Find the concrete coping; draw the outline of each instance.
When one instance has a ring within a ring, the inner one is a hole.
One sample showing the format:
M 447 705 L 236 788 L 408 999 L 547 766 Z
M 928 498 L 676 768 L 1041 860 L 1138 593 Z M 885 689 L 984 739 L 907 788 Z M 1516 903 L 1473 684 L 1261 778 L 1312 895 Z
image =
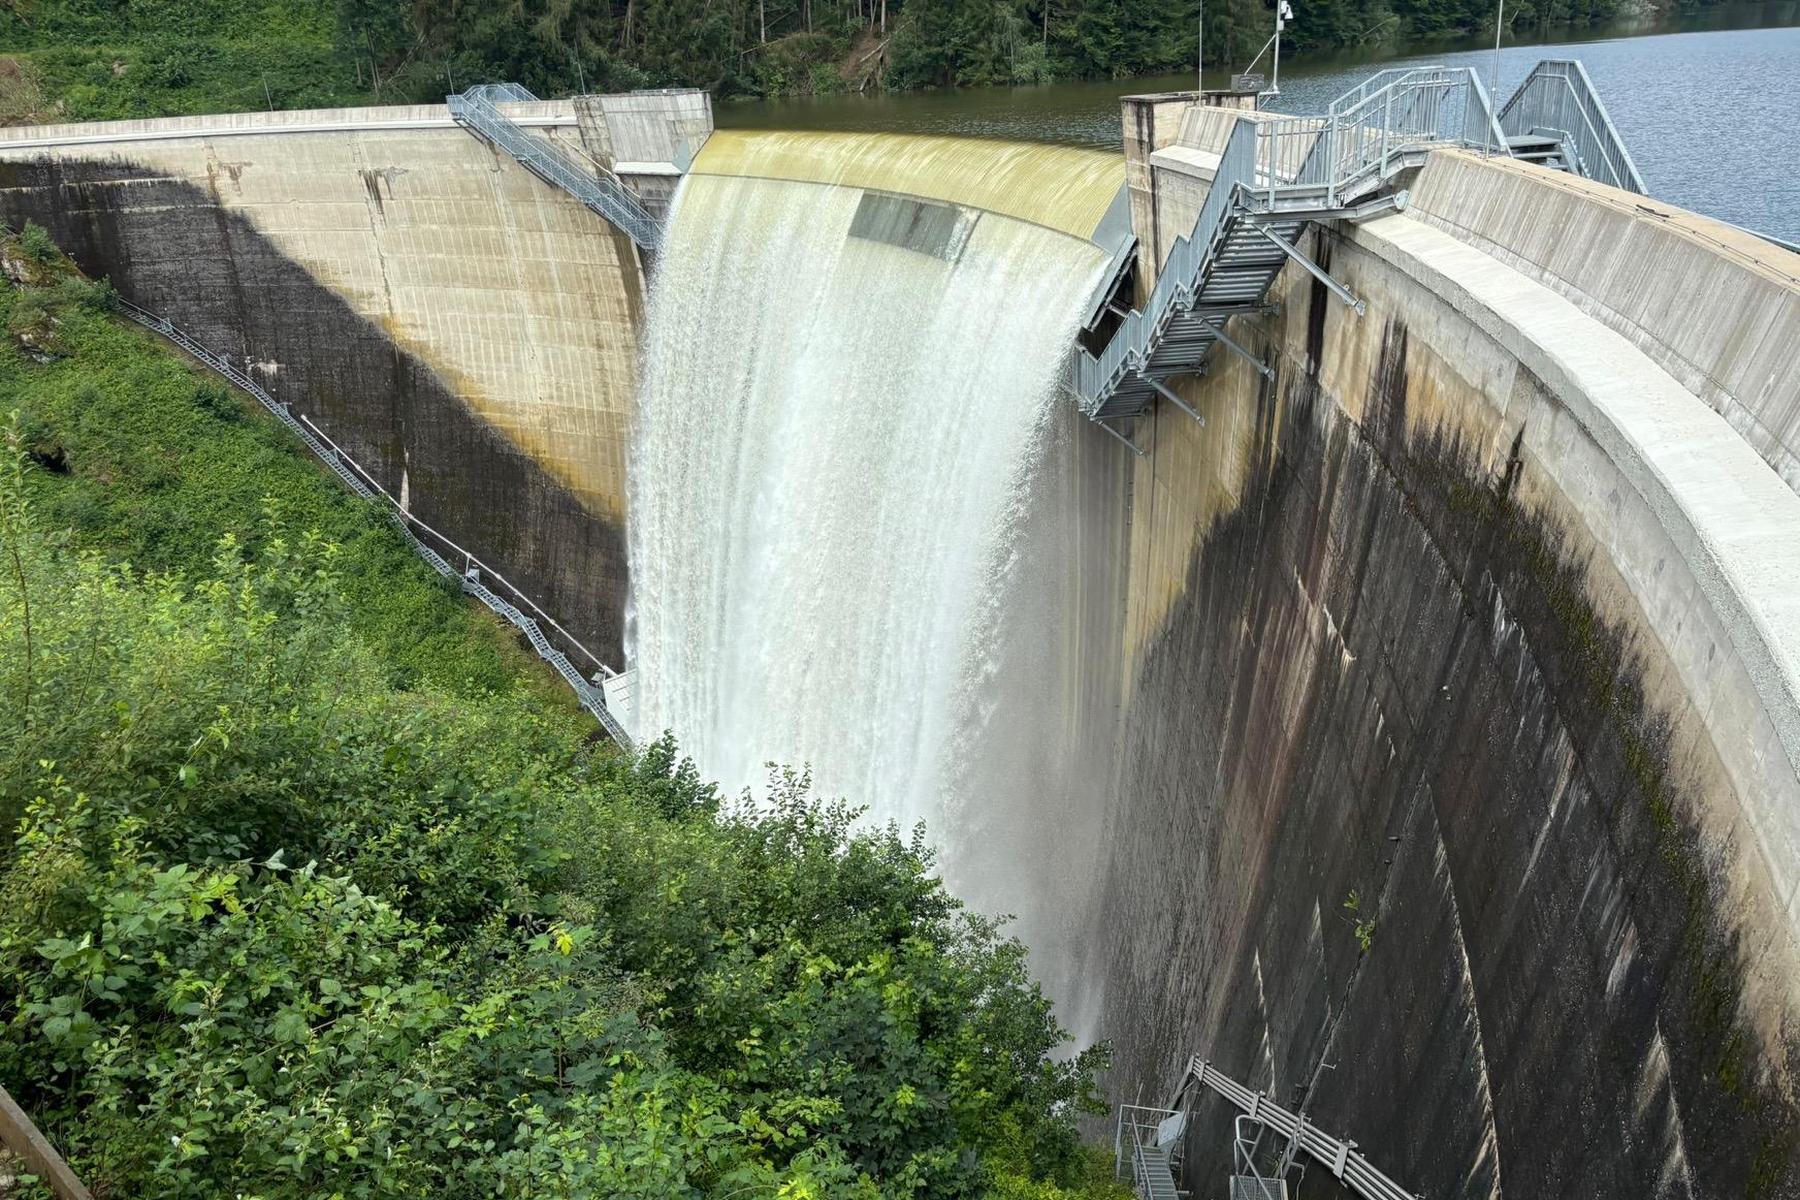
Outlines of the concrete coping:
M 255 136 L 343 131 L 456 127 L 446 105 L 410 105 L 354 108 L 290 110 L 0 128 L 0 150 L 231 136 Z M 576 125 L 575 111 L 570 101 L 511 102 L 498 107 L 517 123 L 532 127 Z
M 1222 155 L 1182 145 L 1173 145 L 1152 153 L 1151 162 L 1154 167 L 1163 168 L 1207 182 L 1214 178 Z
M 1740 265 L 1784 285 L 1800 287 L 1800 256 L 1747 230 L 1651 197 L 1632 193 L 1566 171 L 1547 171 L 1536 165 L 1502 156 L 1481 154 L 1471 150 L 1447 148 L 1432 151 L 1432 158 L 1454 159 L 1528 179 L 1533 186 L 1578 195 L 1582 201 L 1649 222 L 1731 258 Z M 1423 170 L 1431 172 L 1430 159 Z
M 1714 726 L 1728 771 L 1736 770 L 1740 801 L 1791 924 L 1800 929 L 1800 813 L 1767 780 L 1800 778 L 1800 498 L 1729 424 L 1625 338 L 1544 284 L 1410 214 L 1383 217 L 1348 230 L 1348 237 L 1446 300 L 1534 373 L 1600 448 L 1653 514 L 1729 639 L 1731 652 L 1749 679 L 1780 748 L 1760 744 L 1754 728 Z M 1716 665 L 1675 654 L 1671 658 L 1697 705 L 1721 684 Z M 1658 565 L 1634 562 L 1613 560 L 1645 610 L 1658 588 L 1668 588 Z M 1602 523 L 1594 532 L 1603 544 L 1620 533 Z M 1760 773 L 1760 779 L 1743 779 L 1745 769 Z

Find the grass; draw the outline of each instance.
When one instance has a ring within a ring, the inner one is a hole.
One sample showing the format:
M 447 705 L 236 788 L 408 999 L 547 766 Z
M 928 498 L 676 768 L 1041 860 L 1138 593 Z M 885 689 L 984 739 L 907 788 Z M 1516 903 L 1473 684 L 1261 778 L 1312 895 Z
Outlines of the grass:
M 534 688 L 577 712 L 573 700 L 518 642 L 512 631 L 478 609 L 422 562 L 379 506 L 351 495 L 257 404 L 108 309 L 106 287 L 84 280 L 52 250 L 49 264 L 35 263 L 12 238 L 8 248 L 41 282 L 0 291 L 0 322 L 7 330 L 0 352 L 0 420 L 16 413 L 25 448 L 43 469 L 30 475 L 33 502 L 48 522 L 67 528 L 76 543 L 140 571 L 190 576 L 211 572 L 221 534 L 231 533 L 246 553 L 255 553 L 273 515 L 289 530 L 315 530 L 338 546 L 353 632 L 375 649 L 397 688 L 428 683 L 470 693 Z

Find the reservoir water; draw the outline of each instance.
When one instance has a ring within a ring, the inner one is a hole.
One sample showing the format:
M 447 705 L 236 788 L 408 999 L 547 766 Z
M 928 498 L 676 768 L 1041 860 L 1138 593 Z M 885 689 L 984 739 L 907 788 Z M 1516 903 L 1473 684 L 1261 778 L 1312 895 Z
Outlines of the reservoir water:
M 1504 47 L 1498 58 L 1499 95 L 1505 98 L 1540 58 L 1577 57 L 1584 62 L 1653 195 L 1683 207 L 1790 240 L 1800 239 L 1800 142 L 1794 137 L 1800 92 L 1800 3 L 1787 2 L 1713 11 L 1707 19 L 1747 26 Z M 889 130 L 1060 142 L 1116 149 L 1120 144 L 1118 97 L 1128 94 L 1193 88 L 1193 73 L 1126 80 L 797 99 L 719 105 L 717 116 L 721 127 Z M 1495 59 L 1491 50 L 1437 48 L 1396 58 L 1283 63 L 1279 111 L 1312 112 L 1381 66 L 1432 63 L 1477 66 L 1485 79 Z M 1226 73 L 1208 68 L 1208 86 L 1223 86 Z

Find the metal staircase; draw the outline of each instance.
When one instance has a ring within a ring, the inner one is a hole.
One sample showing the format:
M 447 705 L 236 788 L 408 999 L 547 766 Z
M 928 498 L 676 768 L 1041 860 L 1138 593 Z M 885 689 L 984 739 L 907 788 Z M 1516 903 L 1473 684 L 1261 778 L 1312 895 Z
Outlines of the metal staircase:
M 1186 1194 L 1178 1190 L 1175 1179 L 1179 1166 L 1179 1148 L 1186 1121 L 1182 1116 L 1167 1110 L 1128 1105 L 1119 1109 L 1115 1139 L 1116 1175 L 1121 1175 L 1129 1158 L 1133 1191 L 1143 1200 L 1181 1200 Z
M 565 653 L 550 642 L 541 625 L 548 622 L 571 648 L 588 659 L 602 675 L 616 674 L 502 576 L 403 507 L 370 474 L 303 415 L 296 415 L 227 357 L 208 348 L 169 321 L 121 297 L 117 300 L 122 314 L 168 340 L 253 398 L 304 442 L 357 496 L 386 504 L 390 516 L 421 557 L 444 578 L 457 580 L 462 590 L 520 629 L 539 656 L 569 684 L 578 700 L 622 749 L 631 750 L 633 741 L 605 704 L 603 692 L 578 671 Z M 441 553 L 422 538 L 422 534 L 465 562 L 465 568 L 459 573 Z M 533 611 L 532 616 L 488 586 L 483 573 Z
M 1190 1058 L 1167 1106 L 1160 1108 L 1123 1104 L 1118 1111 L 1115 1141 L 1115 1175 L 1122 1175 L 1127 1161 L 1131 1164 L 1133 1190 L 1141 1200 L 1169 1200 L 1189 1194 L 1178 1189 L 1179 1148 L 1187 1133 L 1189 1116 L 1205 1091 L 1216 1094 L 1240 1111 L 1235 1120 L 1230 1196 L 1235 1200 L 1286 1200 L 1289 1176 L 1304 1175 L 1307 1160 L 1325 1168 L 1347 1192 L 1361 1200 L 1416 1200 L 1413 1194 L 1369 1163 L 1353 1143 L 1329 1135 L 1269 1098 L 1229 1078 L 1195 1055 Z
M 1428 151 L 1446 145 L 1472 145 L 1497 150 L 1506 144 L 1486 92 L 1472 69 L 1432 67 L 1384 71 L 1335 101 L 1324 116 L 1239 120 L 1228 139 L 1191 236 L 1177 238 L 1146 306 L 1126 317 L 1098 356 L 1078 351 L 1070 382 L 1083 412 L 1140 454 L 1137 446 L 1108 422 L 1140 415 L 1161 396 L 1201 420 L 1165 383 L 1169 377 L 1200 372 L 1215 342 L 1247 358 L 1266 377 L 1273 370 L 1225 333 L 1231 315 L 1263 311 L 1267 291 L 1289 258 L 1297 262 L 1360 313 L 1364 305 L 1296 246 L 1307 222 L 1363 215 L 1404 201 L 1386 188 L 1396 173 L 1421 164 Z
M 1639 194 L 1648 194 L 1648 189 L 1582 64 L 1575 60 L 1543 60 L 1532 71 L 1501 109 L 1499 119 L 1509 152 L 1517 158 L 1564 170 Z
M 654 252 L 661 247 L 662 225 L 611 171 L 584 153 L 579 159 L 564 146 L 528 133 L 500 110 L 501 103 L 535 101 L 537 97 L 517 83 L 482 84 L 446 99 L 450 114 L 455 121 L 510 155 L 542 179 L 571 193 L 592 211 L 626 233 L 642 251 Z

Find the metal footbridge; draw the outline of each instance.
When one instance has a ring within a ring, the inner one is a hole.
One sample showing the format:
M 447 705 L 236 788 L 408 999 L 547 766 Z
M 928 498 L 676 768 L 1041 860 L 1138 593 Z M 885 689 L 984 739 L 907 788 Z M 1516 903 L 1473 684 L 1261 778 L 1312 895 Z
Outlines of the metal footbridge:
M 446 98 L 451 117 L 459 124 L 508 154 L 542 179 L 569 192 L 591 210 L 627 234 L 642 251 L 654 253 L 661 246 L 662 228 L 634 193 L 608 169 L 592 157 L 544 137 L 536 137 L 507 117 L 500 104 L 535 101 L 539 98 L 517 83 L 483 84 Z
M 1176 1200 L 1189 1194 L 1176 1186 L 1192 1109 L 1206 1092 L 1216 1094 L 1237 1109 L 1229 1196 L 1234 1200 L 1288 1200 L 1290 1177 L 1297 1183 L 1310 1163 L 1327 1170 L 1342 1188 L 1361 1200 L 1416 1200 L 1414 1194 L 1372 1165 L 1353 1143 L 1333 1136 L 1264 1095 L 1229 1078 L 1197 1055 L 1190 1057 L 1168 1104 L 1159 1108 L 1137 1105 L 1121 1105 L 1116 1117 L 1115 1151 L 1116 1177 L 1128 1177 L 1139 1200 Z
M 1440 147 L 1466 147 L 1494 154 L 1515 154 L 1642 192 L 1642 181 L 1579 64 L 1548 60 L 1536 69 L 1499 115 L 1473 68 L 1394 68 L 1379 73 L 1334 101 L 1324 115 L 1274 118 L 1247 112 L 1234 124 L 1191 234 L 1177 238 L 1146 304 L 1125 317 L 1098 354 L 1077 350 L 1069 384 L 1083 412 L 1139 454 L 1141 450 L 1115 423 L 1141 415 L 1161 397 L 1199 421 L 1203 419 L 1166 384 L 1171 377 L 1201 373 L 1215 343 L 1243 357 L 1268 379 L 1274 370 L 1225 330 L 1231 316 L 1265 312 L 1267 292 L 1289 260 L 1296 262 L 1360 315 L 1365 304 L 1302 251 L 1299 239 L 1308 222 L 1364 217 L 1406 203 L 1393 181 Z

